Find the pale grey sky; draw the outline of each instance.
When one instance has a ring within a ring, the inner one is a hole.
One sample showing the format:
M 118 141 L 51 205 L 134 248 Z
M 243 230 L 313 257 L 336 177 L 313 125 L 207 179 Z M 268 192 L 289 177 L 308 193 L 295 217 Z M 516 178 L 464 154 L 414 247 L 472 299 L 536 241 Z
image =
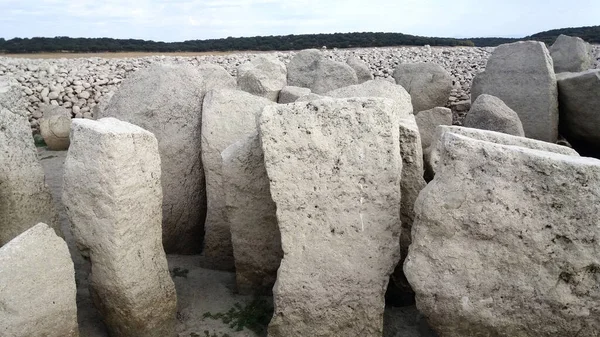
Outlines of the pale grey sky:
M 159 41 L 181 41 L 185 40 L 247 36 L 346 32 L 397 32 L 416 35 L 444 37 L 521 37 L 549 29 L 581 26 L 600 25 L 600 0 L 455 0 L 451 1 L 435 0 L 214 0 L 131 0 L 127 1 L 109 0 L 0 0 L 0 38 L 45 36 L 100 37 L 147 39 Z

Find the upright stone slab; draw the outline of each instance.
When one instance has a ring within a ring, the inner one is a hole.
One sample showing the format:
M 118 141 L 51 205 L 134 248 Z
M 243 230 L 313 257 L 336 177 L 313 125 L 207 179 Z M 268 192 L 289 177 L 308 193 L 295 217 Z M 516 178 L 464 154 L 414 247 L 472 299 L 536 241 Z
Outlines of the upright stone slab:
M 472 85 L 472 100 L 474 101 L 482 94 L 489 94 L 497 97 L 517 113 L 522 123 L 526 137 L 554 143 L 558 136 L 558 105 L 556 77 L 554 73 L 552 60 L 546 47 L 542 42 L 532 41 L 526 41 L 502 45 L 496 48 L 488 60 L 485 71 L 475 76 Z
M 18 236 L 0 248 L 0 307 L 0 336 L 15 337 L 79 337 L 77 318 L 75 273 L 74 266 L 67 245 L 64 240 L 57 236 L 55 232 L 45 224 L 39 223 Z
M 277 272 L 283 254 L 281 248 L 281 240 L 276 215 L 276 207 L 271 197 L 268 178 L 264 162 L 264 157 L 259 136 L 255 133 L 229 146 L 222 152 L 223 166 L 223 189 L 226 195 L 227 217 L 229 221 L 235 262 L 237 290 L 241 294 L 253 294 L 257 295 L 270 294 L 277 277 Z
M 264 97 L 274 102 L 277 102 L 280 91 L 287 85 L 287 72 L 285 64 L 274 57 L 269 57 L 260 55 L 253 60 L 238 67 L 237 80 L 239 88 L 242 90 L 261 97 Z
M 401 86 L 382 80 L 370 80 L 356 85 L 352 85 L 330 91 L 323 95 L 338 98 L 363 97 L 375 97 L 388 98 L 393 100 L 399 105 L 400 118 L 407 118 L 413 114 L 413 107 L 411 103 L 411 97 L 407 91 Z
M 257 130 L 256 119 L 265 106 L 277 104 L 270 100 L 250 94 L 240 90 L 214 90 L 207 94 L 204 101 L 202 123 L 202 158 L 206 179 L 208 208 L 205 226 L 205 238 L 204 253 L 208 267 L 213 269 L 228 270 L 234 270 L 233 249 L 231 243 L 231 234 L 225 206 L 225 192 L 223 188 L 223 177 L 221 152 L 234 142 L 251 134 Z
M 418 125 L 423 149 L 427 148 L 431 145 L 437 126 L 441 125 L 445 125 L 449 126 L 452 125 L 452 112 L 450 109 L 443 107 L 436 107 L 432 109 L 419 112 L 415 117 L 417 125 Z
M 192 254 L 201 252 L 204 230 L 203 226 L 206 215 L 205 183 L 201 157 L 201 123 L 203 98 L 208 89 L 225 87 L 234 88 L 237 82 L 220 66 L 208 65 L 197 67 L 178 65 L 154 65 L 149 68 L 137 71 L 129 76 L 122 84 L 99 117 L 114 117 L 137 125 L 153 133 L 157 137 L 162 162 L 163 216 L 163 244 L 167 253 Z
M 553 60 L 555 73 L 568 72 L 579 72 L 589 70 L 592 64 L 592 54 L 591 45 L 578 37 L 573 37 L 561 34 L 550 48 L 550 54 Z
M 442 140 L 445 133 L 452 133 L 479 140 L 505 145 L 522 147 L 536 150 L 552 152 L 572 156 L 580 156 L 576 151 L 568 147 L 535 140 L 493 131 L 476 129 L 456 126 L 438 126 L 432 145 L 426 150 L 424 155 L 425 159 L 425 163 L 426 175 L 433 177 L 437 169 L 443 150 L 443 144 Z
M 58 216 L 49 190 L 45 183 L 44 171 L 38 160 L 37 153 L 31 134 L 31 130 L 27 118 L 16 114 L 5 108 L 0 107 L 0 247 L 38 223 L 42 222 L 50 225 L 62 237 L 58 221 Z
M 357 75 L 358 81 L 359 84 L 368 81 L 375 79 L 367 63 L 354 56 L 351 56 L 346 59 L 346 63 L 352 68 L 353 68 Z
M 597 239 L 600 235 L 600 161 L 590 158 L 570 156 L 512 146 L 501 145 L 448 133 L 443 138 L 444 149 L 438 173 L 421 193 L 415 206 L 417 215 L 413 228 L 413 240 L 404 270 L 416 293 L 417 306 L 440 336 L 456 337 L 473 336 L 597 336 L 600 326 L 598 315 L 600 296 L 600 270 Z
M 348 99 L 327 99 L 306 103 L 298 103 L 264 108 L 260 128 L 262 144 L 272 197 L 275 202 L 284 255 L 274 288 L 275 312 L 269 327 L 269 336 L 381 336 L 383 327 L 384 292 L 391 274 L 400 257 L 399 242 L 401 227 L 399 214 L 400 204 L 400 174 L 402 164 L 399 151 L 399 132 L 397 105 L 389 99 L 375 98 L 352 98 Z
M 566 73 L 558 75 L 559 98 L 560 104 L 560 125 L 561 133 L 582 155 L 600 158 L 600 70 L 596 69 L 578 73 Z
M 74 120 L 72 127 L 71 144 L 64 168 L 63 199 L 78 248 L 91 258 L 90 291 L 95 305 L 104 319 L 111 336 L 132 337 L 175 337 L 176 299 L 175 288 L 169 273 L 161 238 L 162 201 L 160 160 L 157 140 L 151 133 L 136 126 L 110 117 L 98 121 L 79 119 Z
M 449 73 L 445 69 L 438 65 L 433 63 L 410 63 L 398 65 L 393 74 L 396 83 L 404 87 L 410 95 L 415 113 L 437 107 L 446 105 L 452 89 L 452 79 Z

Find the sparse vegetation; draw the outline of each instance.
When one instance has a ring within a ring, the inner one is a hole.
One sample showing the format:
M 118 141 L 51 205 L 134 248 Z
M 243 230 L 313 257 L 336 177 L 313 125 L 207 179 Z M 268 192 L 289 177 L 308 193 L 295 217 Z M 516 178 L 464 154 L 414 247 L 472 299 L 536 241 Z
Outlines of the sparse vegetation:
M 222 321 L 223 323 L 228 324 L 230 328 L 236 331 L 241 331 L 246 328 L 254 332 L 260 336 L 264 335 L 269 322 L 273 314 L 273 307 L 268 301 L 262 298 L 255 298 L 244 306 L 239 303 L 237 303 L 230 309 L 227 312 L 214 314 L 207 311 L 203 316 L 205 318 L 209 318 Z

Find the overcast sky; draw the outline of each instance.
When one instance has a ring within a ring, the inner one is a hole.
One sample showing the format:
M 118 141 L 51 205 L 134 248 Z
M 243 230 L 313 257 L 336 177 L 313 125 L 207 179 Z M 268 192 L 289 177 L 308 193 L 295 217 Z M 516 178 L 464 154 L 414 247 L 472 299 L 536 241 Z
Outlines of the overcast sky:
M 568 27 L 600 25 L 600 0 L 356 0 L 104 0 L 0 0 L 0 37 L 8 39 L 15 37 L 54 36 L 130 38 L 169 41 L 247 36 L 347 32 L 397 32 L 416 35 L 446 37 L 521 37 L 545 30 Z

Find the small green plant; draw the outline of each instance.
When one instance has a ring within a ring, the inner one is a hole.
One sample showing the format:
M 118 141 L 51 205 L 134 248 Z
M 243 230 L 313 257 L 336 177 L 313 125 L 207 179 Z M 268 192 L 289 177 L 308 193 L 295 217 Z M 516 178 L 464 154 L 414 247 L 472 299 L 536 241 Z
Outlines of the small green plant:
M 272 316 L 274 311 L 272 305 L 266 300 L 262 298 L 255 298 L 244 306 L 239 303 L 235 303 L 233 307 L 226 312 L 213 314 L 207 311 L 202 317 L 218 320 L 220 319 L 223 323 L 228 324 L 230 328 L 236 331 L 242 331 L 245 327 L 259 335 L 263 335 L 264 334 Z
M 46 147 L 47 145 L 44 140 L 42 136 L 39 134 L 35 134 L 33 135 L 35 146 L 38 147 Z
M 178 268 L 180 267 L 176 267 L 171 271 L 171 275 L 174 279 L 176 277 L 180 277 L 187 278 L 189 271 L 188 269 Z

